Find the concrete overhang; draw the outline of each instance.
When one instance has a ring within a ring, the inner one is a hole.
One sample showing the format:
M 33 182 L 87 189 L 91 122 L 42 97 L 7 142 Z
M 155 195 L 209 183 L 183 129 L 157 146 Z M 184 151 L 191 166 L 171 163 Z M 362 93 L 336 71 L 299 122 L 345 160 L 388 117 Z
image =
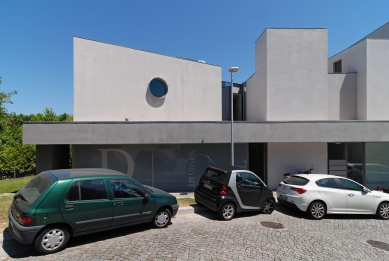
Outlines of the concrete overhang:
M 221 122 L 24 122 L 23 127 L 23 144 L 39 144 L 43 145 L 54 144 L 186 144 L 209 143 L 230 143 L 230 122 L 225 121 Z M 389 142 L 389 121 L 300 121 L 284 122 L 234 122 L 234 142 L 239 143 L 295 142 Z

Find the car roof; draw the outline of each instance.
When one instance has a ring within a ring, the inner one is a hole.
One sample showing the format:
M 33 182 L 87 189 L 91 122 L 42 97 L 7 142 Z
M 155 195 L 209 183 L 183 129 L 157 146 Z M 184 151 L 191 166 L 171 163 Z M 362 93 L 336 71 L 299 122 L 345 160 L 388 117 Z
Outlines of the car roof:
M 59 180 L 78 178 L 82 177 L 101 176 L 111 175 L 128 176 L 120 172 L 111 169 L 97 168 L 75 168 L 73 169 L 68 169 L 50 170 L 42 172 L 44 173 L 49 173 Z
M 317 180 L 323 178 L 343 178 L 348 179 L 345 177 L 339 176 L 327 174 L 294 174 L 291 176 L 296 176 L 305 178 L 311 180 Z
M 244 170 L 248 171 L 248 170 L 241 167 L 226 165 L 213 165 L 206 167 L 209 168 L 216 168 L 216 169 L 224 171 L 230 173 L 233 171 L 238 170 Z

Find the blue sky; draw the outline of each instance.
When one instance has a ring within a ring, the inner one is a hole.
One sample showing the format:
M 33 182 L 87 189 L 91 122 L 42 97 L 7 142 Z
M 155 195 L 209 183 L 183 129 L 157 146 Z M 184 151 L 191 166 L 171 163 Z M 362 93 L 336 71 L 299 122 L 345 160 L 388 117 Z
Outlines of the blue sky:
M 73 113 L 73 35 L 104 42 L 150 51 L 167 55 L 184 57 L 222 66 L 224 80 L 229 80 L 228 67 L 237 66 L 241 69 L 234 76 L 234 81 L 242 82 L 248 79 L 254 72 L 254 43 L 265 28 L 328 28 L 328 55 L 331 56 L 346 48 L 389 21 L 389 1 L 385 0 L 366 1 L 362 0 L 343 1 L 323 0 L 255 0 L 239 1 L 221 0 L 171 1 L 167 0 L 121 1 L 84 0 L 52 1 L 22 1 L 0 0 L 0 74 L 3 80 L 1 91 L 17 90 L 18 94 L 13 97 L 14 104 L 8 106 L 8 111 L 26 114 L 42 112 L 47 107 L 51 108 L 57 113 Z

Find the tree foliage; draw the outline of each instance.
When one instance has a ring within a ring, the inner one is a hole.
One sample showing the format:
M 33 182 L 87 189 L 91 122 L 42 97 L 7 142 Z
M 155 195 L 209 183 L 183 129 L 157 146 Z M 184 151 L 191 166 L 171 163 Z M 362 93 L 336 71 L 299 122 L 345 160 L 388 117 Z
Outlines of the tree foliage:
M 6 106 L 8 104 L 12 104 L 11 97 L 17 93 L 16 91 L 6 92 L 0 90 L 0 171 L 13 171 L 15 169 L 21 172 L 34 170 L 36 166 L 35 162 L 36 158 L 36 149 L 35 145 L 23 145 L 22 138 L 22 128 L 23 122 L 30 121 L 73 121 L 72 115 L 65 113 L 57 115 L 51 108 L 45 108 L 43 113 L 32 114 L 28 115 L 12 113 L 8 113 Z M 2 82 L 1 75 L 0 77 L 0 86 Z

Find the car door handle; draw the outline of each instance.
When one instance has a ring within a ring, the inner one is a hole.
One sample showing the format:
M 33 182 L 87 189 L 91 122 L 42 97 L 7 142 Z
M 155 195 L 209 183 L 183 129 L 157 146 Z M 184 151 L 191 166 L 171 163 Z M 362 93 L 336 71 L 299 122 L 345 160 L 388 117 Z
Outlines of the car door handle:
M 69 209 L 73 208 L 73 205 L 65 205 L 65 209 Z
M 116 202 L 115 205 L 119 206 L 125 204 L 122 202 Z
M 351 193 L 347 195 L 350 197 L 353 197 L 355 195 Z

